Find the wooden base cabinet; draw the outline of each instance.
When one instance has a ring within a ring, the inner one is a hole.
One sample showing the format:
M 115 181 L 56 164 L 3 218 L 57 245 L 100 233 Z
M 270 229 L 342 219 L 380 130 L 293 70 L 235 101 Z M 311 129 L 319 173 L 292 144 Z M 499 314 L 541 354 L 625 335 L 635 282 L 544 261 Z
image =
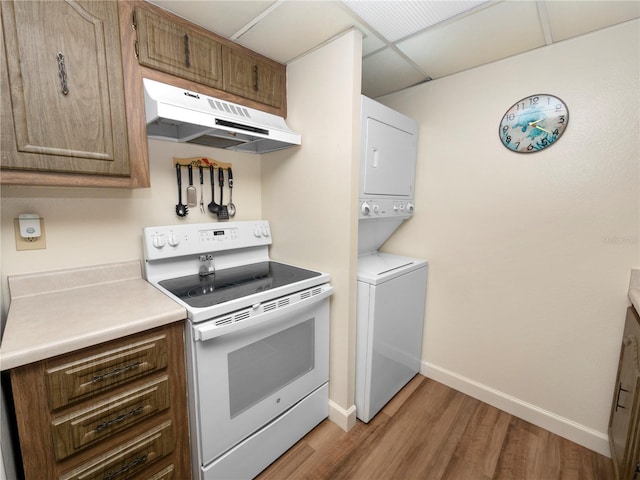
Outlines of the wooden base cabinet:
M 184 364 L 183 324 L 180 322 L 14 369 L 10 372 L 23 465 L 26 479 L 90 480 L 97 479 L 123 480 L 128 479 L 182 480 L 191 478 Z
M 619 364 L 614 393 L 608 431 L 610 444 L 616 479 L 621 480 L 634 480 L 640 478 L 640 359 L 638 350 L 640 342 L 640 318 L 634 308 L 630 307 L 627 312 Z

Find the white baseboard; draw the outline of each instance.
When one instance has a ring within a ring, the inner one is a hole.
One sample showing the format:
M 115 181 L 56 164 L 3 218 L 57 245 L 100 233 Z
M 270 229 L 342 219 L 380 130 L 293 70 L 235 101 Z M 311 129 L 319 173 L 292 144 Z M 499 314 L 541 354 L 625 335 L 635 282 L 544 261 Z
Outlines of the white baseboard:
M 420 373 L 425 376 L 506 412 L 603 455 L 609 457 L 611 456 L 608 437 L 606 433 L 600 432 L 548 411 L 468 378 L 446 369 L 423 361 Z
M 352 405 L 347 411 L 329 399 L 329 420 L 336 424 L 345 431 L 349 431 L 356 423 L 356 406 Z

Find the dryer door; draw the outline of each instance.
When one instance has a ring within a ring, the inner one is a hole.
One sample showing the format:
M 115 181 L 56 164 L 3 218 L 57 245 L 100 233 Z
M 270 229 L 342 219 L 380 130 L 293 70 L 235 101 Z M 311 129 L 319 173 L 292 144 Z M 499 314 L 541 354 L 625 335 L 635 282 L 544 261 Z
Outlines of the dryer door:
M 409 196 L 413 194 L 416 156 L 416 140 L 414 135 L 379 121 L 373 118 L 367 118 L 366 133 L 366 148 L 365 155 L 363 195 Z

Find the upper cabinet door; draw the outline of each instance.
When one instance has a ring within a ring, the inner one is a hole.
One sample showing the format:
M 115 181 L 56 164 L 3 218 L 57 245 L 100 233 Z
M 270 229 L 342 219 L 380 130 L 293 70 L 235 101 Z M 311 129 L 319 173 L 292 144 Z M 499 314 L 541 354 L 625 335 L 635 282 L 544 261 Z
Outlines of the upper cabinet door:
M 129 175 L 129 155 L 117 2 L 108 1 L 33 1 L 2 2 L 2 51 L 6 53 L 6 63 L 0 60 L 2 91 L 9 95 L 2 95 L 2 147 L 1 166 L 8 169 L 82 173 L 123 176 Z
M 135 21 L 137 32 L 137 43 L 139 64 L 181 77 L 211 87 L 221 89 L 223 84 L 222 73 L 221 44 L 212 39 L 199 34 L 191 29 L 152 12 L 144 8 L 135 8 Z
M 223 46 L 224 90 L 231 93 L 274 107 L 281 108 L 286 90 L 286 66 L 264 61 L 257 57 L 239 50 Z

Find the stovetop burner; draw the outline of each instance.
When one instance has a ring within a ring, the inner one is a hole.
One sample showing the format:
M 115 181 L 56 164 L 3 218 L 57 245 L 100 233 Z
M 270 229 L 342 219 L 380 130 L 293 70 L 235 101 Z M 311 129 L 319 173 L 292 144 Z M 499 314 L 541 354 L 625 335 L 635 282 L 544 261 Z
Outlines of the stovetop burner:
M 266 261 L 217 271 L 213 274 L 204 277 L 197 274 L 159 281 L 159 285 L 192 307 L 203 308 L 276 288 L 322 275 L 320 273 L 272 261 Z

